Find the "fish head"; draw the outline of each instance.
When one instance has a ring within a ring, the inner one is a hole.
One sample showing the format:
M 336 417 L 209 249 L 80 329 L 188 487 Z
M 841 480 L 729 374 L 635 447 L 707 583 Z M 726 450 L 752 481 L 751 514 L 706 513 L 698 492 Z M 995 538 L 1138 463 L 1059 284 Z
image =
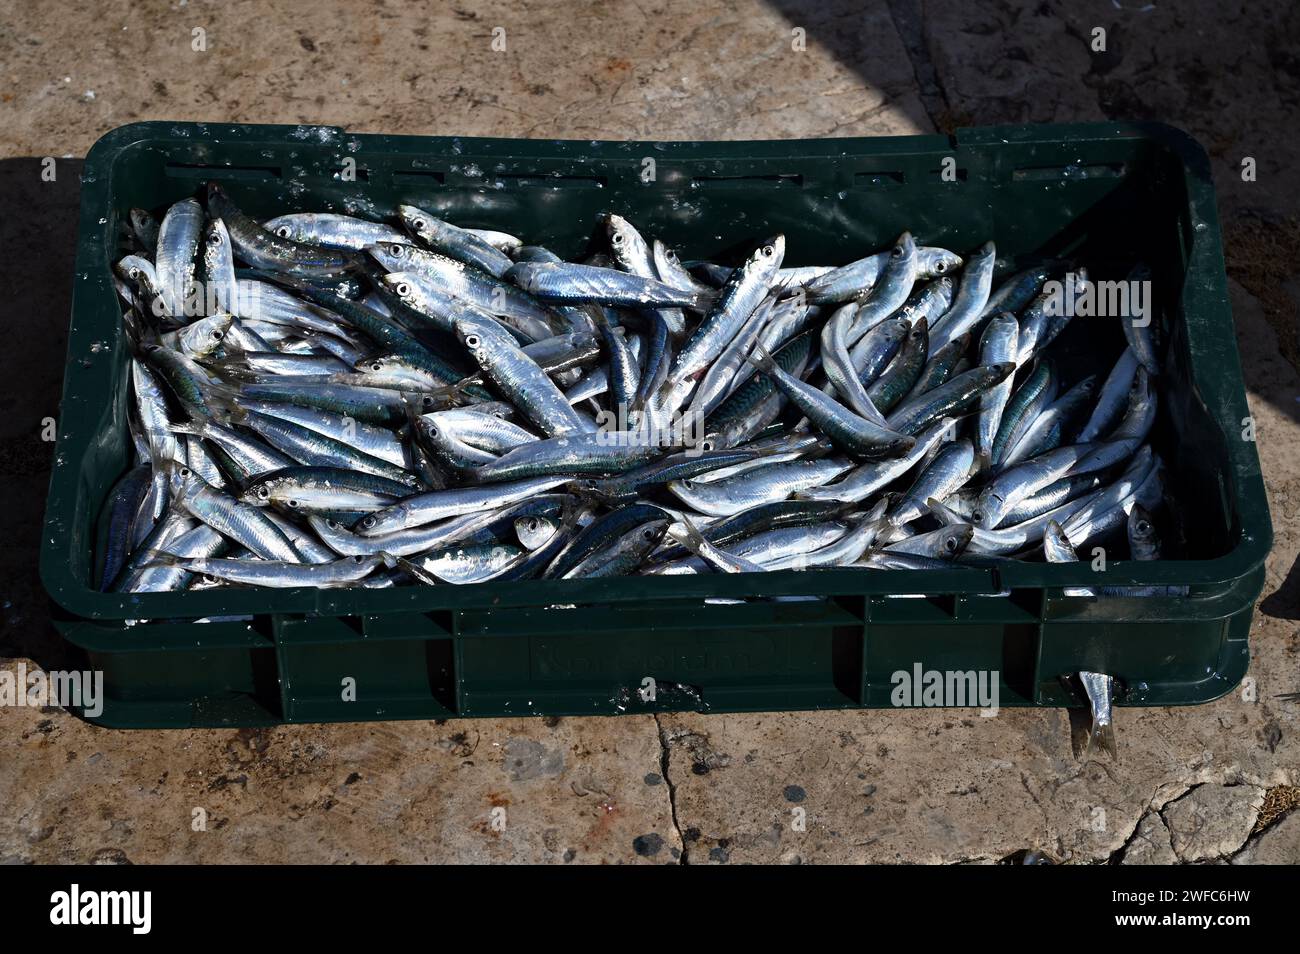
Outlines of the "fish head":
M 905 317 L 900 317 L 890 320 L 882 334 L 890 340 L 901 341 L 908 333 L 911 329 L 911 322 L 909 318 Z
M 625 218 L 613 213 L 607 213 L 604 217 L 610 245 L 614 252 L 615 256 L 622 260 L 627 254 L 636 254 L 638 245 L 645 245 L 638 232 Z
M 279 478 L 259 479 L 248 486 L 238 499 L 242 502 L 253 506 L 262 507 L 269 506 L 275 494 L 275 490 L 283 481 Z
M 898 259 L 915 255 L 916 250 L 916 246 L 914 238 L 909 231 L 904 231 L 899 237 L 889 252 L 890 259 Z
M 221 252 L 223 248 L 229 249 L 230 243 L 228 231 L 222 219 L 216 217 L 208 225 L 205 230 L 204 240 L 205 244 L 205 261 Z
M 206 481 L 196 472 L 183 463 L 176 461 L 167 461 L 160 464 L 166 471 L 169 492 L 173 500 L 187 499 L 208 486 Z
M 399 298 L 409 304 L 417 300 L 417 287 L 410 274 L 402 271 L 393 271 L 382 276 L 381 281 Z
M 1149 511 L 1140 504 L 1134 503 L 1128 517 L 1128 535 L 1132 543 L 1149 546 L 1155 540 L 1155 528 Z
M 649 549 L 656 547 L 660 544 L 673 522 L 669 516 L 650 520 L 638 527 L 636 532 L 641 544 Z
M 971 515 L 971 520 L 976 527 L 987 530 L 993 530 L 1001 519 L 1005 510 L 1004 500 L 1000 495 L 993 493 L 981 494 Z
M 401 528 L 405 520 L 409 508 L 400 502 L 380 511 L 367 514 L 359 520 L 355 526 L 355 530 L 365 536 L 376 536 Z
M 489 330 L 481 321 L 470 318 L 457 318 L 453 323 L 456 336 L 472 354 L 486 347 L 490 341 Z
M 435 217 L 414 206 L 405 204 L 399 204 L 398 209 L 399 217 L 405 226 L 416 236 L 427 240 L 433 233 L 432 225 Z
M 539 515 L 528 515 L 516 518 L 514 522 L 514 529 L 521 545 L 529 551 L 537 550 L 546 544 L 558 530 L 559 524 L 550 518 Z
M 948 288 L 939 289 L 939 293 L 945 293 L 952 285 L 951 279 L 944 277 L 960 269 L 963 263 L 962 257 L 949 250 L 937 247 L 927 250 L 926 254 L 921 257 L 921 272 L 925 277 L 937 279 L 948 283 Z
M 271 231 L 281 238 L 297 241 L 303 241 L 306 237 L 305 230 L 289 222 L 278 222 Z
M 207 202 L 210 214 L 217 216 L 223 215 L 222 206 L 228 207 L 232 204 L 228 195 L 222 186 L 213 180 L 207 183 L 206 192 Z
M 381 373 L 388 370 L 401 368 L 403 364 L 398 356 L 390 355 L 378 355 L 357 360 L 353 366 L 355 371 L 362 373 Z
M 379 242 L 365 247 L 365 251 L 383 268 L 390 273 L 399 272 L 406 268 L 411 259 L 412 247 L 396 242 Z
M 653 239 L 653 248 L 655 255 L 661 257 L 667 262 L 674 265 L 680 265 L 680 261 L 676 250 L 667 246 L 658 239 Z
M 785 240 L 784 235 L 779 234 L 763 242 L 756 251 L 755 255 L 759 260 L 780 262 L 784 260 L 785 246 Z
M 963 553 L 973 538 L 974 527 L 967 525 L 955 526 L 942 536 L 939 546 L 939 554 L 944 558 L 952 559 Z

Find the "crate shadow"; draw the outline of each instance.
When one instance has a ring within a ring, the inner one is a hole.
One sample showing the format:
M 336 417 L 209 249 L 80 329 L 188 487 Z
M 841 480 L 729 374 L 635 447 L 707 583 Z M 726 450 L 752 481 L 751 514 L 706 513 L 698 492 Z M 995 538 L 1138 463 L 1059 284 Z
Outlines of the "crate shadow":
M 1262 599 L 1259 605 L 1260 612 L 1267 616 L 1277 619 L 1294 620 L 1300 619 L 1300 556 L 1293 563 L 1281 585 Z
M 808 41 L 826 49 L 836 60 L 859 75 L 868 89 L 877 91 L 883 96 L 890 111 L 906 117 L 920 133 L 935 127 L 943 110 L 943 98 L 921 34 L 918 5 L 892 0 L 889 5 L 893 26 L 902 40 L 913 74 L 907 77 L 907 84 L 900 85 L 896 76 L 887 76 L 877 69 L 880 58 L 872 55 L 879 38 L 870 34 L 859 26 L 864 19 L 862 4 L 843 0 L 808 5 L 800 0 L 768 0 L 768 5 L 780 14 L 793 28 L 800 27 L 807 31 Z M 916 89 L 925 108 L 917 108 L 908 102 L 916 102 L 904 94 Z
M 0 578 L 3 582 L 3 628 L 0 632 L 0 658 L 28 657 L 46 669 L 67 668 L 70 652 L 50 623 L 50 605 L 39 580 L 38 559 L 53 446 L 42 439 L 42 420 L 58 416 L 71 305 L 82 159 L 55 159 L 52 182 L 48 180 L 49 163 L 35 156 L 0 161 L 0 266 L 0 282 L 5 296 L 5 346 L 0 352 L 0 496 L 7 504 L 0 511 Z

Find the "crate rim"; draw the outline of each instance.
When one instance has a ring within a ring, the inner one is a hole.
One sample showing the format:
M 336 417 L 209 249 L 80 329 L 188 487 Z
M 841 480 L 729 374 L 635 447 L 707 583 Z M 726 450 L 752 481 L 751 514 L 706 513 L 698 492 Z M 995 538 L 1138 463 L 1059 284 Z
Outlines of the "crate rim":
M 801 158 L 958 152 L 964 147 L 1129 139 L 1153 141 L 1177 155 L 1196 224 L 1188 251 L 1187 276 L 1199 275 L 1205 287 L 1184 283 L 1177 314 L 1187 328 L 1193 387 L 1223 428 L 1250 415 L 1234 336 L 1228 332 L 1212 357 L 1198 326 L 1233 328 L 1209 158 L 1202 146 L 1186 132 L 1164 123 L 1091 123 L 964 127 L 953 134 L 784 140 L 659 141 L 651 140 L 572 140 L 350 133 L 340 127 L 305 124 L 239 124 L 155 120 L 118 126 L 101 137 L 88 152 L 83 172 L 72 320 L 40 556 L 40 575 L 46 591 L 62 611 L 87 620 L 112 621 L 242 614 L 362 615 L 631 601 L 661 598 L 688 599 L 718 596 L 717 576 L 476 584 L 465 586 L 319 590 L 310 588 L 146 594 L 101 593 L 75 581 L 66 557 L 73 531 L 58 515 L 72 512 L 80 473 L 95 433 L 65 426 L 68 416 L 108 391 L 111 350 L 92 360 L 91 344 L 117 332 L 120 314 L 110 277 L 112 183 L 118 157 L 140 143 L 194 144 L 193 132 L 203 126 L 203 138 L 292 144 L 303 130 L 318 130 L 319 142 L 341 146 L 355 139 L 359 156 L 372 144 L 376 151 L 427 154 L 459 145 L 462 154 L 506 153 L 524 143 L 537 155 L 562 160 L 610 149 L 609 158 L 627 160 L 627 146 L 644 145 L 663 156 L 700 161 L 733 157 L 737 147 L 758 158 Z M 993 595 L 1005 588 L 1059 589 L 1099 583 L 1087 565 L 1020 563 L 991 570 L 969 566 L 942 571 L 880 571 L 845 569 L 728 576 L 726 596 L 805 596 L 926 594 Z M 1240 533 L 1230 552 L 1209 560 L 1114 565 L 1105 583 L 1145 582 L 1211 586 L 1240 579 L 1262 564 L 1272 545 L 1272 528 L 1258 456 L 1252 442 L 1227 439 L 1225 445 L 1233 474 Z M 1185 317 L 1193 309 L 1204 320 L 1189 326 Z M 1224 358 L 1230 358 L 1237 377 L 1222 372 Z M 709 156 L 712 146 L 726 155 Z M 183 595 L 180 613 L 174 601 Z

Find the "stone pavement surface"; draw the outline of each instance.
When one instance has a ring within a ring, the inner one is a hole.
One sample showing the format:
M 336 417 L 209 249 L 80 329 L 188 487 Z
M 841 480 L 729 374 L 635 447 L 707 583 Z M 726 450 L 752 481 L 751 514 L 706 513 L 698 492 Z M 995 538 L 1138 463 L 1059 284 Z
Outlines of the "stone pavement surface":
M 78 158 L 108 128 L 142 119 L 333 124 L 357 131 L 564 138 L 785 138 L 945 132 L 963 124 L 1157 118 L 1190 130 L 1214 158 L 1238 335 L 1277 537 L 1252 635 L 1254 702 L 1237 693 L 1198 708 L 1119 710 L 1120 761 L 1075 759 L 1067 712 L 1013 710 L 987 720 L 965 710 L 523 719 L 126 733 L 97 729 L 57 710 L 0 709 L 0 859 L 16 862 L 807 862 L 993 862 L 1033 848 L 1061 861 L 1293 863 L 1300 859 L 1300 811 L 1252 835 L 1266 794 L 1300 784 L 1300 718 L 1298 657 L 1300 510 L 1297 302 L 1296 137 L 1300 11 L 1281 5 L 1240 10 L 1209 2 L 962 3 L 950 0 L 801 4 L 779 0 L 711 5 L 682 2 L 399 4 L 312 3 L 194 2 L 152 8 L 105 0 L 88 23 L 80 4 L 50 0 L 36 17 L 15 3 L 0 9 L 0 287 L 5 288 L 6 346 L 0 349 L 0 453 L 3 667 L 62 665 L 33 564 L 50 461 L 39 421 L 57 408 L 75 233 Z M 55 183 L 40 181 L 41 157 L 60 159 Z M 1256 159 L 1257 181 L 1241 181 L 1242 158 Z M 491 50 L 494 27 L 506 28 L 507 51 Z M 1106 51 L 1091 51 L 1095 27 L 1106 31 Z M 206 812 L 206 832 L 190 830 L 196 808 Z

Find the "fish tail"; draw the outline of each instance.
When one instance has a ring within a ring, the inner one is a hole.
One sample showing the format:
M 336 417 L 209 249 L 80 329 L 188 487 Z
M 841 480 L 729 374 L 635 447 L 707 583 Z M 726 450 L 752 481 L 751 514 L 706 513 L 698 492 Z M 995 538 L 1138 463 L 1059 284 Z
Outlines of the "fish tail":
M 1104 752 L 1113 760 L 1118 760 L 1118 754 L 1116 738 L 1113 725 L 1109 723 L 1093 724 L 1087 737 L 1086 754 L 1098 750 Z
M 758 370 L 769 375 L 778 368 L 773 357 L 766 347 L 761 342 L 756 341 L 750 354 L 746 356 L 746 360 Z

